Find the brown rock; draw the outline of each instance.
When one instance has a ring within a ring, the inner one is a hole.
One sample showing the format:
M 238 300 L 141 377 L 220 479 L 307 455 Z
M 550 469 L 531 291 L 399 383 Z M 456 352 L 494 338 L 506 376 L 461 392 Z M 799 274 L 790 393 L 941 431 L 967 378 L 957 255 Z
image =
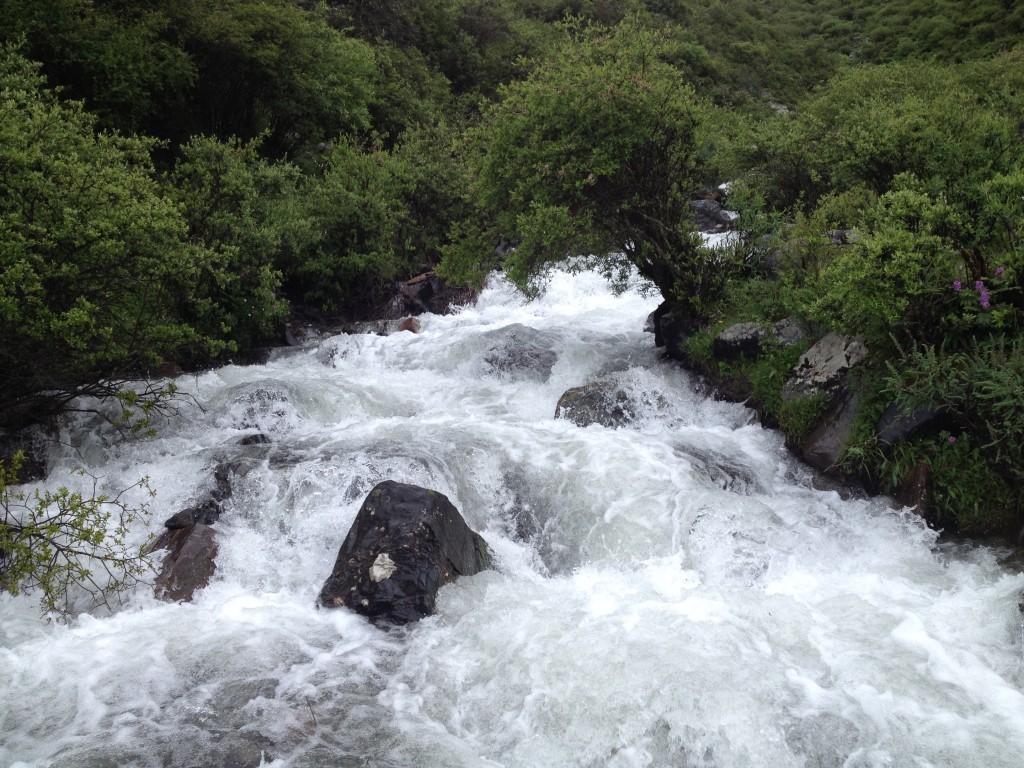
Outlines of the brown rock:
M 910 507 L 919 515 L 927 519 L 932 509 L 933 493 L 932 475 L 930 466 L 923 461 L 918 463 L 902 481 L 897 489 L 895 496 L 897 503 L 904 507 Z
M 214 529 L 199 522 L 189 527 L 167 530 L 151 545 L 151 550 L 168 549 L 154 587 L 155 595 L 162 600 L 185 602 L 191 601 L 195 592 L 207 586 L 216 569 L 215 559 L 218 549 Z

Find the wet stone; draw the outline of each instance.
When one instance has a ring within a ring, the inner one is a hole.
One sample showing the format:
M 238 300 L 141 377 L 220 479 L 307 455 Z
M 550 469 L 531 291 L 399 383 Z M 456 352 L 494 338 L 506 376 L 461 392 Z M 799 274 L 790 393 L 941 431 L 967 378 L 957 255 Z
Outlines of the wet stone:
M 347 607 L 380 624 L 403 624 L 415 621 L 434 613 L 438 589 L 461 576 L 472 575 L 490 566 L 490 553 L 482 537 L 470 529 L 449 499 L 436 491 L 387 480 L 377 485 L 367 496 L 339 551 L 333 571 L 323 586 L 318 602 L 323 608 Z
M 634 419 L 628 395 L 614 381 L 598 381 L 568 390 L 560 397 L 555 410 L 555 418 L 566 419 L 581 427 L 596 424 L 611 428 L 622 427 Z
M 197 591 L 207 586 L 216 569 L 215 559 L 218 549 L 214 528 L 200 523 L 188 527 L 167 531 L 154 542 L 150 550 L 168 549 L 154 587 L 154 592 L 158 598 L 170 601 L 189 602 Z
M 558 353 L 554 350 L 555 339 L 550 333 L 518 324 L 514 324 L 499 330 L 499 342 L 491 346 L 484 356 L 484 362 L 497 372 L 507 375 L 513 380 L 524 380 L 540 382 L 547 381 L 558 358 Z

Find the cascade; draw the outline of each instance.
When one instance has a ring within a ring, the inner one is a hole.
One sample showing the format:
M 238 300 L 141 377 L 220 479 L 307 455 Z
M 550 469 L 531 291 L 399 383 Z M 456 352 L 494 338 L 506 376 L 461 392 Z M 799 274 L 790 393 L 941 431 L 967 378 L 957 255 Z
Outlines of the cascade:
M 229 366 L 176 380 L 189 399 L 159 421 L 155 438 L 125 440 L 94 416 L 70 417 L 52 451 L 46 488 L 85 482 L 71 470 L 82 466 L 104 491 L 126 488 L 145 475 L 156 492 L 149 523 L 132 532 L 140 541 L 208 492 L 218 468 L 228 467 L 233 491 L 215 525 L 219 544 L 215 577 L 189 604 L 160 601 L 143 585 L 113 614 L 83 614 L 65 624 L 44 621 L 32 596 L 0 595 L 0 765 L 22 768 L 189 768 L 193 766 L 558 767 L 646 767 L 1019 766 L 1024 749 L 1024 683 L 1019 602 L 1024 576 L 1001 566 L 997 549 L 945 544 L 914 515 L 888 502 L 818 489 L 814 473 L 788 454 L 778 433 L 760 428 L 749 409 L 711 399 L 686 372 L 662 359 L 641 327 L 657 301 L 639 286 L 615 296 L 597 274 L 555 272 L 544 294 L 529 301 L 497 276 L 475 304 L 449 316 L 422 315 L 420 333 L 337 336 L 313 348 L 279 350 L 267 365 Z M 493 550 L 494 568 L 442 588 L 434 616 L 389 632 L 346 610 L 317 610 L 315 599 L 368 490 L 387 478 L 444 493 Z M 566 389 L 611 380 L 624 393 L 629 422 L 615 429 L 555 418 L 555 405 Z M 512 331 L 546 353 L 521 358 L 507 344 Z

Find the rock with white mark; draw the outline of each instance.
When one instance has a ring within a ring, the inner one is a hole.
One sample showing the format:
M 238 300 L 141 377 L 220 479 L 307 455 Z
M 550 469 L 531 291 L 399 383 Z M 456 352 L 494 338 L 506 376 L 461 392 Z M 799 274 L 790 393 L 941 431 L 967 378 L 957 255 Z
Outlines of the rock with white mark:
M 434 612 L 438 589 L 460 577 L 474 574 L 489 567 L 490 557 L 487 545 L 479 535 L 471 530 L 448 498 L 439 492 L 411 485 L 388 481 L 379 484 L 369 493 L 339 551 L 333 571 L 323 586 L 318 602 L 323 607 L 347 607 L 366 616 L 375 623 L 403 624 L 418 620 Z

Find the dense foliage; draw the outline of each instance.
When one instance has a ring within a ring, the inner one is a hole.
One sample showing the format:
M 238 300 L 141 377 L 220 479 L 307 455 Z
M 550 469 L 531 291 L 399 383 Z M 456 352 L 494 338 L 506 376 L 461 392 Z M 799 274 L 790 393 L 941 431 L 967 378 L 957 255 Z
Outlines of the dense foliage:
M 737 136 L 737 153 L 747 181 L 777 209 L 793 213 L 793 226 L 777 231 L 782 253 L 774 278 L 761 286 L 772 293 L 771 316 L 797 316 L 815 327 L 863 337 L 874 352 L 875 371 L 862 382 L 865 411 L 858 439 L 847 447 L 851 465 L 893 491 L 922 464 L 932 471 L 936 523 L 973 532 L 1012 529 L 1024 513 L 1019 490 L 1019 445 L 1024 444 L 1020 336 L 1024 305 L 1024 204 L 1020 51 L 1016 51 L 964 66 L 914 62 L 848 69 L 807 98 L 795 115 L 779 115 Z M 871 424 L 894 402 L 908 413 L 923 408 L 941 415 L 942 430 L 910 439 L 893 448 L 877 444 Z M 968 493 L 978 478 L 984 478 L 985 493 Z M 734 295 L 748 297 L 750 284 Z
M 0 406 L 9 422 L 58 409 L 81 393 L 113 393 L 117 388 L 110 381 L 160 363 L 165 357 L 209 357 L 227 346 L 230 332 L 207 335 L 186 320 L 188 315 L 213 296 L 200 294 L 202 276 L 216 267 L 212 252 L 189 242 L 181 212 L 155 179 L 149 157 L 152 141 L 94 132 L 94 119 L 75 103 L 64 103 L 43 86 L 34 66 L 9 50 L 0 54 L 0 179 L 5 193 L 0 198 L 0 331 L 5 342 L 0 350 Z
M 507 247 L 504 265 L 511 279 L 524 288 L 548 264 L 574 254 L 622 254 L 666 295 L 675 292 L 696 305 L 706 294 L 715 274 L 709 259 L 699 250 L 688 215 L 690 197 L 699 185 L 695 174 L 696 134 L 699 112 L 694 93 L 677 70 L 664 62 L 665 36 L 630 21 L 610 30 L 566 26 L 564 42 L 524 80 L 507 86 L 466 139 L 473 183 L 470 191 L 475 210 L 441 265 L 455 277 L 483 279 L 472 271 L 487 267 L 486 256 L 503 244 Z

